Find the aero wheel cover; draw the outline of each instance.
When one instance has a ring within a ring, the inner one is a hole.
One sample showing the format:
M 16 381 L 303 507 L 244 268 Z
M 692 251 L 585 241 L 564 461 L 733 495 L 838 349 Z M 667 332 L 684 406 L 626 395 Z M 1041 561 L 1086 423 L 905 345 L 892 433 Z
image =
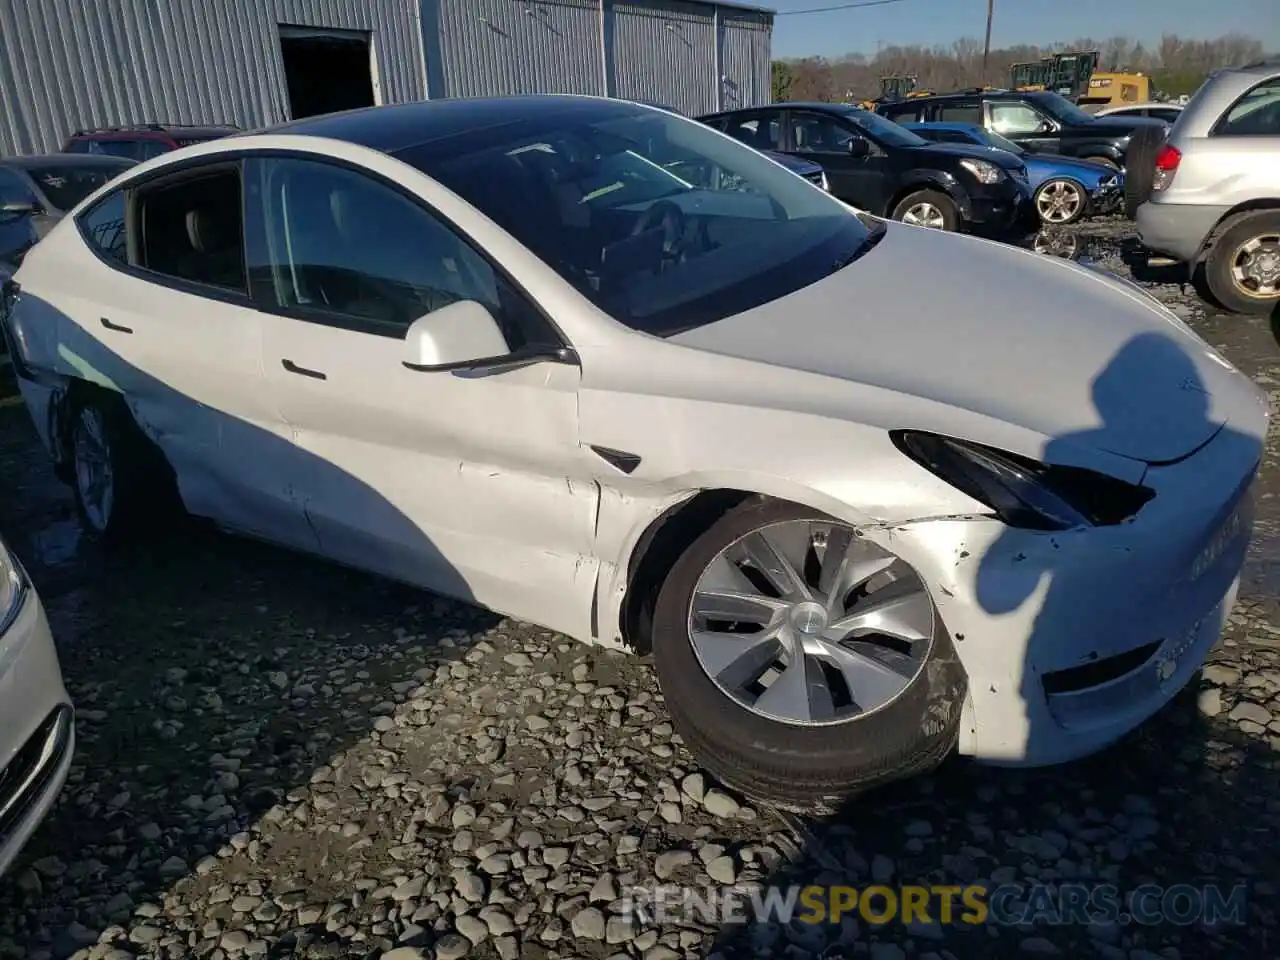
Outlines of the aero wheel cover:
M 932 649 L 935 615 L 931 598 L 917 574 L 900 559 L 856 534 L 850 526 L 830 521 L 792 520 L 762 526 L 723 548 L 707 565 L 695 585 L 688 615 L 689 640 L 700 666 L 720 691 L 740 706 L 767 720 L 799 726 L 831 725 L 855 721 L 896 701 L 919 675 Z
M 80 410 L 74 430 L 73 451 L 76 487 L 85 517 L 91 527 L 99 533 L 105 531 L 110 522 L 114 503 L 114 475 L 106 426 L 101 412 L 92 406 Z
M 1068 180 L 1052 180 L 1041 187 L 1036 196 L 1037 210 L 1042 220 L 1048 223 L 1068 223 L 1079 215 L 1085 203 L 1084 192 L 1078 184 Z

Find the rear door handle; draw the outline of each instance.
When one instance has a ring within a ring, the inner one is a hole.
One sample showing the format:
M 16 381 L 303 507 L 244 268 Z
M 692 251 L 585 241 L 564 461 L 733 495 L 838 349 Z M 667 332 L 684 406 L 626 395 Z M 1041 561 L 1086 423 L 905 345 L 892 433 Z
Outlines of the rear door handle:
M 284 357 L 281 361 L 283 367 L 287 372 L 320 380 L 327 380 L 327 375 L 323 372 L 302 367 L 290 360 Z
M 129 334 L 134 332 L 132 328 L 122 325 L 114 323 L 105 316 L 100 319 L 102 326 L 109 330 Z

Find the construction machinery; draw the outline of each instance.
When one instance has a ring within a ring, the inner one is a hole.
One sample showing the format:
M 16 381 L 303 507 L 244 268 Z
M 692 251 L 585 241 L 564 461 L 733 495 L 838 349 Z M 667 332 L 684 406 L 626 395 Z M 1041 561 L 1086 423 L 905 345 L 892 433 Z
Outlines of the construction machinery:
M 1090 76 L 1087 92 L 1078 98 L 1078 104 L 1083 108 L 1099 109 L 1135 103 L 1145 103 L 1151 100 L 1152 89 L 1151 78 L 1141 73 L 1109 72 L 1095 72 Z
M 1011 66 L 1010 85 L 1012 89 L 1021 92 L 1049 90 L 1073 100 L 1085 95 L 1089 90 L 1090 80 L 1099 60 L 1098 51 L 1076 51 L 1058 54 L 1036 61 L 1016 63 Z

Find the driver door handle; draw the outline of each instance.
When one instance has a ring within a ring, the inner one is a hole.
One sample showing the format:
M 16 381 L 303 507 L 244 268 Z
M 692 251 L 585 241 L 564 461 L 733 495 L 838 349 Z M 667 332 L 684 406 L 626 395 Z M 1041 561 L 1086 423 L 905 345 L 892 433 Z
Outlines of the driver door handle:
M 323 372 L 302 367 L 290 360 L 285 358 L 280 361 L 284 369 L 291 373 L 319 380 L 327 380 L 327 375 Z

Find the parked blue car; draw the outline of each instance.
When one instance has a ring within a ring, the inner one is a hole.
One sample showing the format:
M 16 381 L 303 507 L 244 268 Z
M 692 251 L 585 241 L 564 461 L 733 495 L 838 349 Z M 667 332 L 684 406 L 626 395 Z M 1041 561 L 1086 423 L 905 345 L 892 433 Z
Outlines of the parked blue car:
M 975 144 L 1014 153 L 1025 163 L 1037 213 L 1045 224 L 1057 226 L 1072 223 L 1087 215 L 1109 213 L 1118 206 L 1123 197 L 1123 174 L 1103 165 L 1053 154 L 1030 152 L 999 135 L 977 125 L 955 122 L 903 123 L 902 125 L 930 141 Z

